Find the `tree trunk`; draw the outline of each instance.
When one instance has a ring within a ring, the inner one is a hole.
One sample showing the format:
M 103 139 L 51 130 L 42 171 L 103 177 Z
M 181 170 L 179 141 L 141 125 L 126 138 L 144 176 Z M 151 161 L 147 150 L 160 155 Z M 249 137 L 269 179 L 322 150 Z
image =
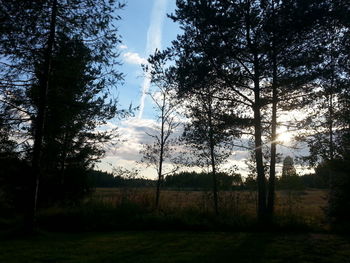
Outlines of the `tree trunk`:
M 333 98 L 333 82 L 331 85 L 331 92 L 329 95 L 329 159 L 332 161 L 334 158 L 334 141 L 333 136 L 334 138 L 333 124 L 333 120 L 334 116 L 333 111 L 334 113 Z
M 160 158 L 159 163 L 158 173 L 158 177 L 156 191 L 156 198 L 155 205 L 157 211 L 159 208 L 160 194 L 160 190 L 162 179 L 162 173 L 163 155 L 163 146 L 161 146 Z
M 158 171 L 158 177 L 156 190 L 156 194 L 155 207 L 157 211 L 159 208 L 160 194 L 160 190 L 162 179 L 162 167 L 163 163 L 164 147 L 165 142 L 164 137 L 164 127 L 166 119 L 165 112 L 165 108 L 166 98 L 164 93 L 163 96 L 163 104 L 161 110 L 161 129 L 160 148 L 159 164 Z
M 35 120 L 34 127 L 34 141 L 33 145 L 32 168 L 32 173 L 33 181 L 31 189 L 32 197 L 29 199 L 32 203 L 28 207 L 29 211 L 28 213 L 28 217 L 26 220 L 26 224 L 29 231 L 33 231 L 36 226 L 36 215 L 38 199 L 39 187 L 41 172 L 41 166 L 40 162 L 41 156 L 45 119 L 47 103 L 47 97 L 49 86 L 49 78 L 51 63 L 53 46 L 54 44 L 56 23 L 57 9 L 57 0 L 53 0 L 52 2 L 50 26 L 47 44 L 44 55 L 43 66 L 42 72 L 40 80 L 39 102 L 37 112 L 37 116 Z
M 272 101 L 272 109 L 271 132 L 271 154 L 270 165 L 269 184 L 268 195 L 267 212 L 270 219 L 272 219 L 274 211 L 275 191 L 276 166 L 276 149 L 277 141 L 276 143 L 277 137 L 276 131 L 277 129 L 277 112 L 278 94 L 276 82 L 277 76 L 277 75 L 276 61 L 274 57 L 273 68 L 273 73 L 272 94 L 273 92 Z
M 215 145 L 213 136 L 212 117 L 211 101 L 209 101 L 208 105 L 209 109 L 208 113 L 209 127 L 209 131 L 210 149 L 210 153 L 212 170 L 213 186 L 213 192 L 214 210 L 216 215 L 220 214 L 219 213 L 218 204 L 218 196 L 217 181 L 216 166 L 214 149 Z
M 329 118 L 328 122 L 329 134 L 329 160 L 332 162 L 334 159 L 334 144 L 333 139 L 334 133 L 333 128 L 334 130 L 333 123 L 333 117 L 334 110 L 333 99 L 333 95 L 334 75 L 334 66 L 332 65 L 332 75 L 331 80 L 330 91 L 328 96 L 328 100 L 329 106 L 328 104 Z M 329 166 L 328 171 L 329 182 L 330 194 L 331 196 L 334 195 L 334 180 L 332 171 Z M 333 56 L 332 58 L 332 63 L 333 65 Z
M 277 78 L 277 65 L 276 44 L 275 35 L 273 32 L 272 41 L 272 58 L 273 68 L 272 91 L 272 109 L 271 132 L 271 148 L 270 165 L 269 184 L 268 189 L 267 212 L 269 220 L 271 221 L 274 213 L 275 197 L 275 189 L 276 167 L 276 149 L 277 141 L 276 143 L 277 137 L 277 107 L 278 101 Z M 273 2 L 273 27 L 275 27 L 274 0 Z
M 258 218 L 259 222 L 265 221 L 266 217 L 266 180 L 264 172 L 263 156 L 262 147 L 262 134 L 261 111 L 261 100 L 260 95 L 259 74 L 258 59 L 255 54 L 254 63 L 255 74 L 254 77 L 254 95 L 255 99 L 254 106 L 254 130 L 255 146 L 255 154 L 257 174 L 258 194 Z
M 214 148 L 215 147 L 211 147 L 210 151 L 211 157 L 212 174 L 213 182 L 213 194 L 214 206 L 215 214 L 217 215 L 219 214 L 218 205 L 218 198 L 217 181 L 216 167 L 215 163 Z

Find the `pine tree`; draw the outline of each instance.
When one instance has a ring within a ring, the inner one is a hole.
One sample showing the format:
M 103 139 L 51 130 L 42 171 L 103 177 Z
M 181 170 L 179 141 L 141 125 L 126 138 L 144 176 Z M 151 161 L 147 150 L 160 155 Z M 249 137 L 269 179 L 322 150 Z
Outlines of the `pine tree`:
M 258 215 L 261 220 L 265 220 L 267 214 L 273 211 L 275 167 L 276 159 L 276 144 L 278 120 L 278 108 L 283 100 L 283 110 L 299 107 L 305 104 L 304 96 L 297 96 L 302 90 L 302 95 L 312 91 L 310 83 L 314 80 L 317 72 L 317 63 L 320 44 L 311 38 L 315 28 L 314 20 L 319 12 L 319 6 L 317 1 L 271 1 L 177 1 L 178 8 L 172 18 L 175 22 L 179 22 L 184 32 L 173 44 L 173 50 L 178 70 L 180 87 L 195 90 L 193 86 L 205 86 L 206 76 L 210 75 L 224 91 L 222 101 L 230 100 L 235 110 L 233 112 L 244 120 L 250 118 L 253 136 L 258 187 Z M 270 171 L 270 190 L 267 205 L 266 184 L 266 175 L 263 158 L 264 154 L 262 150 L 265 138 L 270 138 L 271 144 Z
M 284 159 L 283 163 L 282 172 L 282 178 L 290 177 L 292 176 L 296 176 L 296 171 L 294 167 L 294 162 L 292 157 L 288 156 Z
M 226 105 L 217 97 L 220 97 L 220 87 L 216 84 L 208 81 L 205 87 L 201 87 L 200 91 L 192 92 L 188 92 L 178 91 L 184 101 L 186 112 L 186 117 L 190 121 L 186 123 L 183 138 L 185 142 L 191 149 L 195 149 L 195 154 L 198 160 L 195 164 L 201 167 L 210 167 L 213 182 L 212 185 L 214 208 L 215 213 L 219 214 L 218 193 L 218 175 L 219 165 L 223 163 L 229 157 L 232 152 L 233 147 L 231 143 L 233 138 L 239 136 L 237 129 L 237 125 L 234 124 L 235 120 L 233 115 L 228 114 L 231 105 Z
M 2 1 L 1 6 L 2 33 L 0 37 L 0 45 L 1 61 L 2 85 L 5 92 L 9 89 L 13 95 L 10 99 L 20 101 L 19 104 L 28 106 L 27 92 L 34 83 L 38 85 L 36 107 L 32 107 L 32 112 L 29 125 L 31 126 L 33 145 L 31 156 L 32 170 L 32 182 L 31 191 L 33 195 L 28 204 L 28 228 L 31 229 L 34 224 L 40 178 L 43 171 L 42 158 L 44 131 L 44 126 L 47 117 L 48 95 L 50 91 L 49 81 L 52 70 L 53 54 L 57 47 L 57 39 L 60 34 L 70 37 L 78 35 L 91 52 L 92 66 L 98 76 L 94 81 L 95 85 L 102 87 L 111 87 L 121 78 L 121 74 L 114 67 L 117 63 L 118 54 L 115 49 L 115 45 L 120 42 L 115 23 L 120 17 L 115 14 L 115 10 L 123 6 L 116 1 L 99 0 L 95 1 L 86 1 L 76 0 L 70 1 L 48 0 L 46 1 Z M 8 105 L 13 105 L 12 100 L 3 102 Z
M 267 72 L 266 63 L 266 44 L 262 28 L 262 18 L 259 5 L 256 1 L 237 2 L 223 1 L 177 1 L 178 8 L 174 16 L 172 16 L 173 20 L 179 22 L 184 30 L 184 34 L 173 44 L 179 58 L 177 64 L 179 71 L 183 76 L 180 80 L 190 89 L 192 82 L 199 86 L 206 74 L 214 75 L 223 89 L 228 90 L 234 95 L 227 98 L 234 102 L 240 103 L 241 107 L 238 111 L 242 117 L 251 117 L 254 135 L 258 188 L 258 215 L 261 220 L 266 216 L 266 194 L 262 147 L 262 120 L 261 111 L 265 103 L 262 97 L 262 91 L 264 87 L 261 82 Z
M 62 34 L 57 40 L 57 47 L 52 57 L 51 74 L 49 80 L 50 89 L 47 95 L 47 108 L 43 134 L 42 158 L 41 162 L 45 165 L 41 168 L 45 176 L 41 196 L 41 201 L 45 200 L 60 201 L 67 200 L 74 201 L 85 193 L 88 189 L 86 178 L 88 170 L 92 168 L 94 161 L 102 156 L 103 152 L 101 144 L 110 140 L 114 135 L 110 132 L 102 131 L 96 132 L 96 128 L 115 116 L 117 112 L 115 103 L 105 101 L 106 95 L 102 93 L 105 87 L 93 85 L 97 76 L 95 71 L 92 67 L 92 59 L 91 52 L 79 37 L 69 38 Z M 38 106 L 37 92 L 39 88 L 35 83 L 28 94 L 34 108 Z

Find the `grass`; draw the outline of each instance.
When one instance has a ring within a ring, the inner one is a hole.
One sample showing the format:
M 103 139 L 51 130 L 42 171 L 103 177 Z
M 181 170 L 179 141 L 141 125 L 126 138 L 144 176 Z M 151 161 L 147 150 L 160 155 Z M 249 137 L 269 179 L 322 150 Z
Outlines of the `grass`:
M 290 191 L 278 191 L 276 199 L 276 212 L 273 223 L 268 227 L 257 224 L 256 213 L 256 193 L 248 191 L 233 191 L 219 192 L 220 216 L 214 216 L 211 192 L 193 191 L 175 191 L 163 190 L 161 194 L 161 209 L 155 212 L 154 205 L 154 189 L 132 189 L 100 188 L 91 196 L 82 203 L 72 206 L 57 206 L 40 210 L 38 214 L 38 227 L 47 231 L 72 232 L 100 231 L 159 230 L 171 230 L 192 231 L 196 230 L 215 231 L 293 231 L 301 232 L 310 231 L 323 231 L 329 229 L 322 209 L 326 204 L 325 191 L 312 190 L 300 192 Z M 23 220 L 13 220 L 0 220 L 0 229 L 17 228 Z
M 0 240 L 0 262 L 10 263 L 15 262 L 25 263 L 38 262 L 84 262 L 88 263 L 101 262 L 222 262 L 349 262 L 350 254 L 350 243 L 348 238 L 328 234 L 242 233 L 204 232 L 199 233 L 193 232 L 120 232 L 118 233 L 95 233 L 71 234 L 45 233 L 38 236 L 28 238 Z
M 278 201 L 282 199 L 284 203 L 280 201 L 274 222 L 267 229 L 266 225 L 262 226 L 257 223 L 255 203 L 250 192 L 227 192 L 221 193 L 220 202 L 220 216 L 215 216 L 212 209 L 212 201 L 210 193 L 187 191 L 163 191 L 162 196 L 163 203 L 159 211 L 154 211 L 154 193 L 153 189 L 98 189 L 92 197 L 81 205 L 70 207 L 54 207 L 41 211 L 38 215 L 38 223 L 41 228 L 51 231 L 78 232 L 91 231 L 115 231 L 138 230 L 183 230 L 226 231 L 280 231 L 296 231 L 300 232 L 314 230 L 321 231 L 325 228 L 321 224 L 323 213 L 315 213 L 315 209 L 304 210 L 302 198 L 310 199 L 309 194 L 305 193 L 279 193 Z M 318 204 L 314 199 L 321 194 L 313 195 L 313 205 Z M 309 203 L 306 207 L 313 207 Z
M 302 218 L 314 224 L 323 224 L 325 220 L 324 212 L 324 208 L 327 204 L 326 198 L 327 194 L 327 190 L 308 190 L 304 191 L 276 191 L 276 215 L 281 216 L 296 216 Z M 211 192 L 195 191 L 181 191 L 161 190 L 160 209 L 166 212 L 173 211 L 177 211 L 183 209 L 194 209 L 205 213 L 213 211 L 213 204 Z M 125 200 L 138 204 L 144 207 L 151 207 L 154 203 L 154 189 L 150 188 L 140 189 L 101 188 L 100 188 L 97 188 L 92 197 L 93 200 L 98 200 L 110 204 L 118 205 Z M 223 191 L 219 193 L 219 201 L 220 211 L 233 216 L 256 216 L 256 211 L 257 193 L 253 191 Z
M 221 212 L 217 218 L 212 212 L 212 200 L 209 192 L 189 191 L 163 191 L 161 208 L 158 212 L 153 209 L 154 189 L 97 189 L 93 196 L 81 205 L 69 207 L 53 207 L 40 212 L 38 222 L 41 230 L 54 232 L 42 232 L 36 236 L 27 237 L 13 236 L 9 230 L 0 234 L 0 262 L 8 263 L 15 262 L 88 262 L 205 262 L 350 262 L 350 238 L 332 234 L 322 227 L 316 228 L 309 227 L 320 225 L 324 220 L 323 208 L 326 204 L 326 191 L 310 190 L 302 192 L 278 191 L 276 201 L 276 222 L 268 228 L 255 223 L 255 197 L 253 192 L 244 191 L 238 192 L 222 192 L 220 196 Z

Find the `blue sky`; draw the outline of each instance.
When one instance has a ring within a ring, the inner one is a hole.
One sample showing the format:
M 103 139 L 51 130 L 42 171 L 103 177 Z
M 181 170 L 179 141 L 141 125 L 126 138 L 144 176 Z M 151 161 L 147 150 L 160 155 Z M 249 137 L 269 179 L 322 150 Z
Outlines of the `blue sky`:
M 136 106 L 140 106 L 142 94 L 142 90 L 145 83 L 142 70 L 140 66 L 140 62 L 144 62 L 147 58 L 156 48 L 160 49 L 165 48 L 170 45 L 172 40 L 174 40 L 179 32 L 179 27 L 165 15 L 171 13 L 175 10 L 175 0 L 128 0 L 126 7 L 121 12 L 122 20 L 118 22 L 119 27 L 119 31 L 123 39 L 123 43 L 120 47 L 121 56 L 120 57 L 124 65 L 119 69 L 125 74 L 125 81 L 123 86 L 119 87 L 118 91 L 119 95 L 119 99 L 121 106 L 126 107 L 131 103 Z M 152 105 L 145 97 L 144 111 L 141 117 L 149 118 L 153 117 Z
M 146 97 L 144 93 L 149 87 L 149 82 L 142 72 L 141 64 L 146 62 L 148 56 L 153 53 L 155 49 L 164 49 L 170 45 L 180 31 L 178 25 L 172 22 L 166 15 L 175 11 L 175 0 L 128 0 L 125 8 L 118 13 L 122 18 L 118 23 L 119 32 L 122 37 L 122 44 L 118 47 L 120 52 L 120 59 L 123 64 L 119 69 L 125 76 L 123 85 L 118 86 L 118 96 L 120 107 L 125 108 L 129 107 L 130 103 L 141 108 L 139 112 L 136 112 L 135 117 L 120 121 L 116 120 L 112 121 L 107 124 L 107 128 L 111 128 L 118 127 L 121 138 L 124 142 L 120 143 L 118 147 L 107 147 L 106 156 L 96 168 L 109 171 L 114 167 L 122 166 L 132 170 L 140 159 L 139 153 L 142 143 L 151 143 L 151 138 L 146 135 L 145 131 L 154 132 L 153 127 L 157 125 L 155 118 L 155 114 L 151 100 Z M 146 169 L 142 168 L 143 172 L 142 176 L 153 177 L 154 171 L 152 168 Z

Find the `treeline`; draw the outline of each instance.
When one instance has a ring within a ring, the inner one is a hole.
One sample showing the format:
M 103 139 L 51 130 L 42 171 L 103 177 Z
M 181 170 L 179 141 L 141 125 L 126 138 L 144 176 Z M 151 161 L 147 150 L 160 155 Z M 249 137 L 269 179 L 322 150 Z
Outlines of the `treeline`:
M 212 174 L 203 172 L 199 173 L 193 172 L 183 172 L 173 175 L 169 175 L 165 177 L 163 185 L 165 188 L 199 190 L 212 190 Z M 276 179 L 276 190 L 303 190 L 311 188 L 318 189 L 327 189 L 329 185 L 327 179 L 317 174 L 309 174 L 307 175 L 297 176 L 297 175 L 284 178 L 281 177 Z M 231 175 L 221 172 L 218 175 L 218 190 L 257 190 L 257 183 L 256 179 L 250 177 L 246 178 L 242 178 L 239 174 Z
M 166 176 L 163 185 L 165 187 L 179 189 L 198 189 L 210 190 L 212 187 L 212 174 L 203 172 L 199 173 L 193 172 L 182 172 L 180 173 Z M 241 187 L 243 182 L 241 177 L 239 174 L 231 175 L 226 174 L 221 172 L 222 173 L 218 173 L 218 189 L 223 190 L 230 190 Z
M 207 191 L 212 189 L 212 174 L 203 172 L 182 172 L 166 176 L 162 185 L 163 188 L 175 190 L 194 190 Z M 140 178 L 127 178 L 120 176 L 115 176 L 111 173 L 100 171 L 89 171 L 89 180 L 91 187 L 95 188 L 98 187 L 111 187 L 122 188 L 127 187 L 131 188 L 146 187 L 155 187 L 157 181 L 155 180 Z M 328 189 L 329 184 L 327 175 L 321 174 L 307 174 L 309 175 L 296 176 L 298 175 L 282 178 L 278 178 L 276 182 L 276 188 L 279 190 L 294 190 L 317 189 Z M 231 175 L 222 172 L 218 174 L 218 190 L 251 190 L 255 191 L 257 187 L 256 179 L 249 177 L 244 179 L 239 174 Z
M 142 187 L 154 187 L 155 185 L 155 181 L 153 180 L 141 178 L 126 178 L 122 176 L 116 176 L 112 173 L 111 173 L 100 171 L 93 170 L 89 172 L 89 181 L 92 187 L 129 187 L 133 188 Z

